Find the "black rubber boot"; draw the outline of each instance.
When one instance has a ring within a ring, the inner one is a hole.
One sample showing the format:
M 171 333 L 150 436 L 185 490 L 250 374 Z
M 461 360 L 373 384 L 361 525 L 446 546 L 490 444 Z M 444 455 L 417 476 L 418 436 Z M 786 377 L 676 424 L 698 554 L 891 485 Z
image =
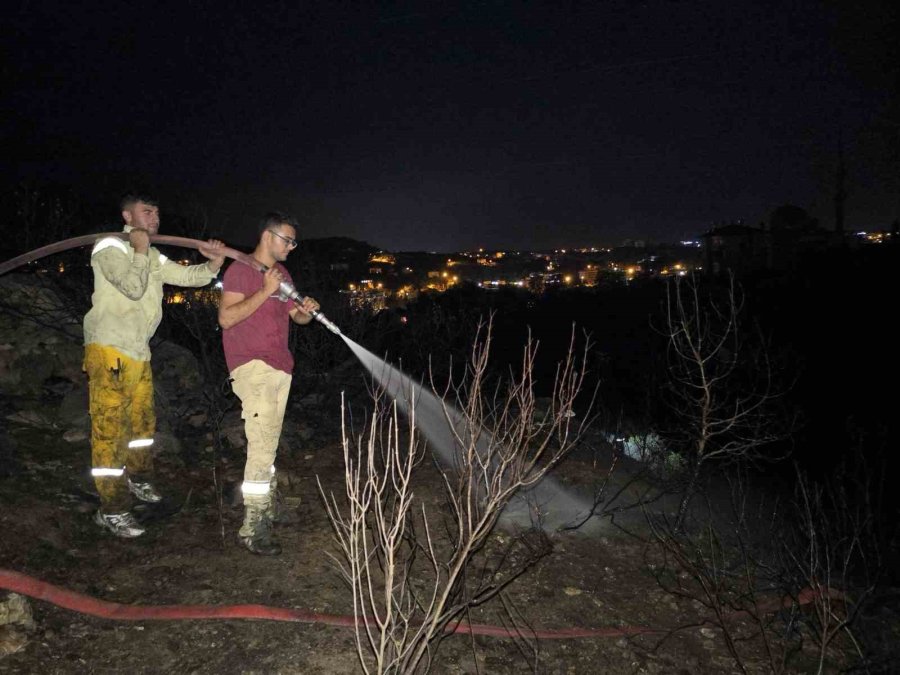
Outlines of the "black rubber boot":
M 239 533 L 238 538 L 245 548 L 254 554 L 268 556 L 281 554 L 282 549 L 279 543 L 274 539 L 271 522 L 266 513 L 266 509 L 257 505 L 245 505 L 245 518 L 244 523 Z
M 296 510 L 291 508 L 286 505 L 283 498 L 278 490 L 274 490 L 270 492 L 270 501 L 265 513 L 269 520 L 274 525 L 293 525 L 300 522 L 300 517 Z

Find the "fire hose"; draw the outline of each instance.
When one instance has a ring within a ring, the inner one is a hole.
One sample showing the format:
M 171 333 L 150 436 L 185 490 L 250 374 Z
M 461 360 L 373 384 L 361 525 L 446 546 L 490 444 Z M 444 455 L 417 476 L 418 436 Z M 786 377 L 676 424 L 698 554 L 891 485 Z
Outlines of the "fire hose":
M 337 615 L 255 604 L 221 605 L 167 605 L 153 606 L 125 604 L 100 600 L 15 571 L 0 568 L 0 588 L 51 603 L 62 608 L 99 618 L 126 621 L 229 619 L 247 619 L 281 621 L 354 628 L 358 625 L 376 625 L 374 620 L 345 615 Z M 670 633 L 666 629 L 637 626 L 623 626 L 596 628 L 580 628 L 538 629 L 452 622 L 446 629 L 447 633 L 478 635 L 503 638 L 526 637 L 534 639 L 559 639 L 629 637 L 641 635 Z M 768 598 L 755 602 L 754 611 L 759 614 L 767 614 L 828 599 L 845 599 L 844 593 L 827 587 L 805 588 L 797 597 Z M 726 616 L 733 618 L 750 615 L 747 611 L 737 610 Z
M 354 627 L 365 620 L 348 615 L 337 615 L 255 604 L 223 605 L 170 605 L 152 606 L 123 604 L 96 599 L 21 573 L 0 568 L 0 588 L 54 604 L 65 609 L 100 618 L 125 621 L 222 619 L 256 619 L 327 625 L 342 627 Z M 498 637 L 511 637 L 522 636 L 540 639 L 563 639 L 597 637 L 618 637 L 663 632 L 656 629 L 638 627 L 570 628 L 547 630 L 515 629 L 501 626 L 456 622 L 448 626 L 447 633 L 467 634 Z M 366 623 L 376 625 L 370 618 Z
M 91 245 L 100 239 L 110 237 L 127 239 L 128 235 L 125 231 L 85 235 L 54 243 L 23 254 L 0 264 L 0 276 L 16 268 L 43 257 L 70 249 Z M 150 242 L 166 245 L 171 245 L 200 250 L 207 242 L 188 238 L 164 235 L 151 235 Z M 251 267 L 263 273 L 267 271 L 268 267 L 246 254 L 228 247 L 220 249 L 225 256 Z M 300 306 L 305 299 L 288 281 L 281 281 L 280 292 Z M 341 335 L 340 329 L 319 311 L 312 311 L 311 316 L 336 335 Z

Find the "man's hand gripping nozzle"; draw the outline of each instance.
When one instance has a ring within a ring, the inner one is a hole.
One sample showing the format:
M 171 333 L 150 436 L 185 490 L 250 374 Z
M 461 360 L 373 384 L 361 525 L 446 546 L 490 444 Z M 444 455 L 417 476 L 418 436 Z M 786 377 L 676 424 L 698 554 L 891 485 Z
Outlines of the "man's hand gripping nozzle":
M 281 281 L 279 288 L 282 293 L 299 305 L 303 303 L 306 298 L 300 294 L 288 281 Z M 312 311 L 311 314 L 313 318 L 333 333 L 338 336 L 342 335 L 340 328 L 319 311 Z

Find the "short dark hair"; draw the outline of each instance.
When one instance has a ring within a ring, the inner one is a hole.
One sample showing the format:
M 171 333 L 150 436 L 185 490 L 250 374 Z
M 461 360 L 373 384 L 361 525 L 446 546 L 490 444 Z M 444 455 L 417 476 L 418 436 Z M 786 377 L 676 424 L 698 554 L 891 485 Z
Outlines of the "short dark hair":
M 144 193 L 134 192 L 129 192 L 122 196 L 120 203 L 120 210 L 124 211 L 128 209 L 138 202 L 144 203 L 150 206 L 158 207 L 159 205 L 157 199 Z
M 259 236 L 269 229 L 282 225 L 288 225 L 297 230 L 299 226 L 296 219 L 284 213 L 276 211 L 273 211 L 266 214 L 259 223 L 258 232 Z

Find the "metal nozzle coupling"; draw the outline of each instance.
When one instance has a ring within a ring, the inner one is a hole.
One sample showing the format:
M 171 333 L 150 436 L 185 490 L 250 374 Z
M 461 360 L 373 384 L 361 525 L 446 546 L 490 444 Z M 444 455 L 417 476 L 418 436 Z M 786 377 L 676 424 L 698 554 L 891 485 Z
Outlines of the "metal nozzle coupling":
M 302 302 L 304 299 L 292 285 L 286 281 L 281 281 L 279 285 L 279 289 L 282 295 L 286 296 L 288 298 L 297 302 Z
M 324 326 L 333 333 L 337 335 L 342 335 L 341 331 L 338 326 L 331 321 L 321 313 L 317 311 L 312 312 L 312 316 Z

